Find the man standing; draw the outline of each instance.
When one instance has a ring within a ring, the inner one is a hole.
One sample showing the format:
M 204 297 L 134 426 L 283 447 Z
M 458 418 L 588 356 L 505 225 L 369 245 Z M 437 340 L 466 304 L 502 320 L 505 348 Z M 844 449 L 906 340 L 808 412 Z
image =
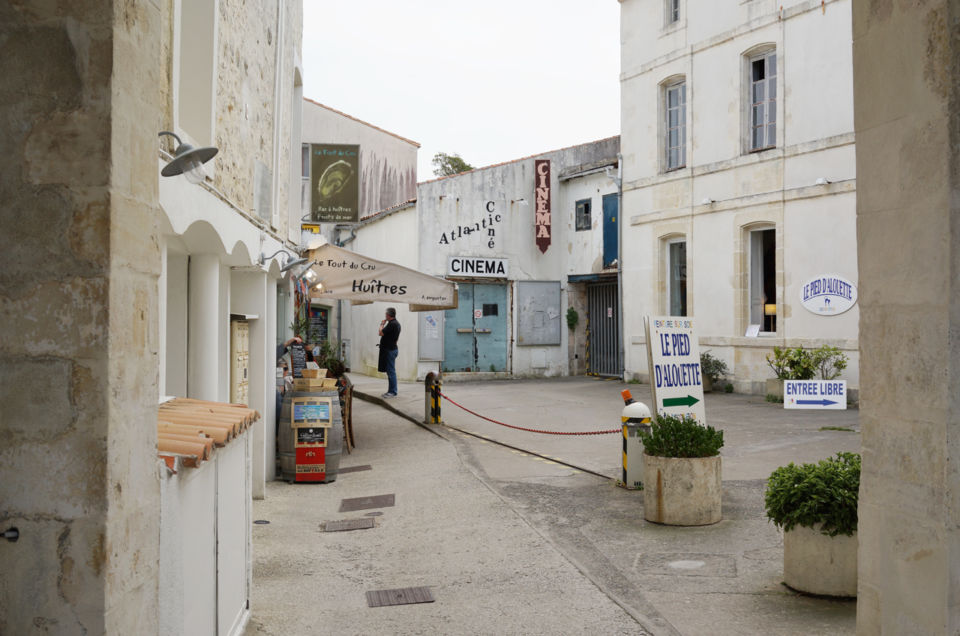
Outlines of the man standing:
M 386 309 L 385 318 L 380 324 L 379 333 L 381 337 L 379 349 L 378 371 L 386 373 L 388 381 L 388 391 L 381 396 L 384 398 L 397 397 L 398 390 L 395 364 L 398 353 L 397 342 L 402 328 L 396 318 L 396 310 L 391 307 Z

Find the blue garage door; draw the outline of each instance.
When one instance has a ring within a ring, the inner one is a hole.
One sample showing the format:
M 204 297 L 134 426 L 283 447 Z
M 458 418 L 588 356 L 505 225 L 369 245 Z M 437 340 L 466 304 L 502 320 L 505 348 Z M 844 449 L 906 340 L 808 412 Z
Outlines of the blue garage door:
M 507 371 L 507 289 L 505 284 L 489 284 L 459 283 L 459 304 L 456 309 L 446 310 L 445 321 L 443 370 L 451 372 Z

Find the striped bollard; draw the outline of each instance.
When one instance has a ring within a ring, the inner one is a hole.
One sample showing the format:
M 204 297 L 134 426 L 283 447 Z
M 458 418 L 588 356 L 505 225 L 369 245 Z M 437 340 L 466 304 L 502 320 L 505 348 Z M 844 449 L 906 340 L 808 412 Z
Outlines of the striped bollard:
M 429 424 L 442 424 L 441 411 L 441 387 L 442 383 L 440 374 L 431 372 L 427 374 L 425 381 L 425 414 L 424 423 Z
M 651 415 L 649 408 L 644 404 L 633 399 L 629 390 L 625 389 L 621 392 L 625 405 L 621 415 L 623 442 L 623 461 L 622 484 L 626 489 L 639 489 L 643 487 L 642 481 L 643 473 L 643 456 L 644 448 L 639 433 L 642 429 L 645 433 L 650 431 Z

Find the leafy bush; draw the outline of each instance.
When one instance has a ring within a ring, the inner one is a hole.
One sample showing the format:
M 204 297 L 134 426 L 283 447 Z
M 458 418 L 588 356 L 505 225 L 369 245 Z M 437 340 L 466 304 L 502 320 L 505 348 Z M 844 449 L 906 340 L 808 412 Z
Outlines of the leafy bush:
M 577 310 L 573 307 L 568 307 L 566 314 L 566 319 L 569 330 L 574 331 L 579 321 L 579 316 Z
M 765 498 L 767 517 L 786 532 L 797 526 L 812 528 L 819 523 L 823 534 L 833 536 L 841 534 L 849 536 L 856 532 L 858 525 L 857 511 L 861 464 L 860 454 L 841 452 L 834 457 L 823 460 L 818 463 L 797 465 L 791 463 L 775 470 L 769 478 Z
M 655 416 L 650 432 L 639 431 L 645 454 L 662 457 L 683 458 L 716 456 L 723 445 L 723 433 L 710 426 L 703 426 L 697 423 L 696 419 L 685 416 L 676 416 L 664 414 Z
M 773 353 L 766 356 L 766 360 L 778 379 L 785 380 L 806 380 L 813 379 L 819 373 L 822 380 L 831 380 L 837 378 L 847 365 L 848 359 L 838 348 L 825 345 L 817 349 L 809 350 L 800 347 L 791 349 L 787 348 L 773 347 Z
M 727 383 L 724 388 L 725 393 L 733 393 L 734 389 L 734 385 L 731 383 Z
M 700 355 L 701 374 L 714 380 L 716 380 L 727 375 L 729 371 L 727 364 L 721 359 L 715 357 L 707 351 L 703 351 Z

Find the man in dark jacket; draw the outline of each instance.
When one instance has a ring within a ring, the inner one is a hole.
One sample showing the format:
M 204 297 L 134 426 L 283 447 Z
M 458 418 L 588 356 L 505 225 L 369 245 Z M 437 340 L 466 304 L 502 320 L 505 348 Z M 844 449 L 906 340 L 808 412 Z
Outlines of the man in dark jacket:
M 378 371 L 386 373 L 388 381 L 388 391 L 381 396 L 387 398 L 396 397 L 398 390 L 395 364 L 398 353 L 397 342 L 402 328 L 396 318 L 396 310 L 391 307 L 386 309 L 385 318 L 381 323 L 379 329 L 380 340 L 379 349 Z

